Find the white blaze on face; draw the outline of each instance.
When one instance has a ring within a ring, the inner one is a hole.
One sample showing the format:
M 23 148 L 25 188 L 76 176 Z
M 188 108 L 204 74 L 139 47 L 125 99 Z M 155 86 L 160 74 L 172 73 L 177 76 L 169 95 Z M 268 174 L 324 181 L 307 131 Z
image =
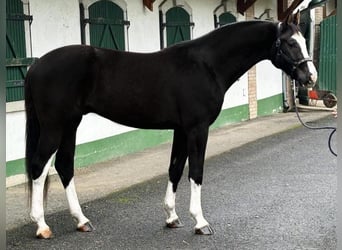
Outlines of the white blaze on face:
M 303 37 L 301 33 L 297 32 L 291 37 L 295 40 L 296 40 L 299 45 L 301 49 L 302 54 L 304 58 L 308 58 L 309 57 L 306 45 L 306 41 L 304 37 Z M 308 61 L 307 63 L 308 65 L 309 71 L 311 74 L 311 80 L 314 82 L 318 81 L 317 80 L 317 72 L 315 67 L 312 61 Z

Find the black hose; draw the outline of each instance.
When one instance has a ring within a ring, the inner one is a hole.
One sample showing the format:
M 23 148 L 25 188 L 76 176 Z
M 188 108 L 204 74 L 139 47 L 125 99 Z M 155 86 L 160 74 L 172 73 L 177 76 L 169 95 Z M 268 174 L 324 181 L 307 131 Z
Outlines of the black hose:
M 296 99 L 295 86 L 295 84 L 293 84 L 294 94 L 294 105 L 296 114 L 298 118 L 298 119 L 303 126 L 309 129 L 314 130 L 332 130 L 329 136 L 328 141 L 328 146 L 331 153 L 335 156 L 337 156 L 337 155 L 332 148 L 331 144 L 332 138 L 337 129 L 336 127 L 329 126 L 317 127 L 313 127 L 308 125 L 304 122 L 302 120 L 299 115 L 299 114 L 295 99 Z

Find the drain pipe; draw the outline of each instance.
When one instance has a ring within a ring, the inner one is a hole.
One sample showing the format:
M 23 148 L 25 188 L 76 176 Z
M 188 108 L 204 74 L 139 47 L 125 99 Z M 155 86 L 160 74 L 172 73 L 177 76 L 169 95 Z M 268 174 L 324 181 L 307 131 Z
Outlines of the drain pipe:
M 290 107 L 288 97 L 287 78 L 286 73 L 285 75 L 282 71 L 282 84 L 283 100 L 283 111 L 285 114 L 288 110 L 289 112 Z

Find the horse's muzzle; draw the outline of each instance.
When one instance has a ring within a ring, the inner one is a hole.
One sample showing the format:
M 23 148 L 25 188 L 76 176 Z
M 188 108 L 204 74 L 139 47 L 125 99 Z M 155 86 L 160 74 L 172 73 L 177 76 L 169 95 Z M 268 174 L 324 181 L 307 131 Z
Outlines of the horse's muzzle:
M 309 77 L 309 80 L 306 86 L 308 88 L 313 88 L 316 84 L 317 79 L 317 75 L 313 74 L 312 73 Z
M 296 86 L 299 86 L 309 88 L 313 88 L 316 84 L 317 77 L 315 77 L 311 75 L 309 77 L 299 78 L 295 79 L 297 78 L 291 78 L 295 80 L 296 84 Z
M 315 85 L 317 80 L 317 75 L 315 74 L 311 74 L 309 78 L 310 79 L 309 83 L 313 83 L 311 84 Z

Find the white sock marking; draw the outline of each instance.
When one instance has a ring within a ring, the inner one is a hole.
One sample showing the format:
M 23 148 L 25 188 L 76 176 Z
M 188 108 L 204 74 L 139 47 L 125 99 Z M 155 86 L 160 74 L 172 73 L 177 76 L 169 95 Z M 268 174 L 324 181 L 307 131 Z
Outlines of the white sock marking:
M 171 181 L 168 181 L 168 183 L 165 197 L 164 202 L 164 209 L 165 211 L 167 216 L 166 223 L 171 223 L 176 220 L 178 219 L 178 217 L 175 210 L 175 204 L 176 194 L 177 193 L 173 192 L 173 185 Z
M 76 191 L 74 180 L 74 178 L 72 178 L 69 184 L 65 189 L 71 215 L 77 219 L 78 223 L 77 227 L 79 227 L 83 225 L 88 222 L 89 222 L 89 219 L 85 217 L 80 206 Z
M 41 175 L 35 180 L 33 180 L 32 185 L 32 199 L 30 216 L 33 221 L 37 223 L 38 227 L 37 234 L 38 235 L 43 231 L 50 228 L 49 227 L 45 222 L 44 213 L 44 202 L 43 200 L 44 196 L 43 194 L 45 181 L 53 158 L 53 154 L 45 166 Z
M 190 203 L 190 213 L 195 220 L 196 222 L 195 228 L 197 229 L 202 228 L 205 226 L 209 225 L 209 223 L 204 219 L 201 206 L 201 185 L 196 184 L 194 181 L 195 180 L 190 179 L 191 192 Z

